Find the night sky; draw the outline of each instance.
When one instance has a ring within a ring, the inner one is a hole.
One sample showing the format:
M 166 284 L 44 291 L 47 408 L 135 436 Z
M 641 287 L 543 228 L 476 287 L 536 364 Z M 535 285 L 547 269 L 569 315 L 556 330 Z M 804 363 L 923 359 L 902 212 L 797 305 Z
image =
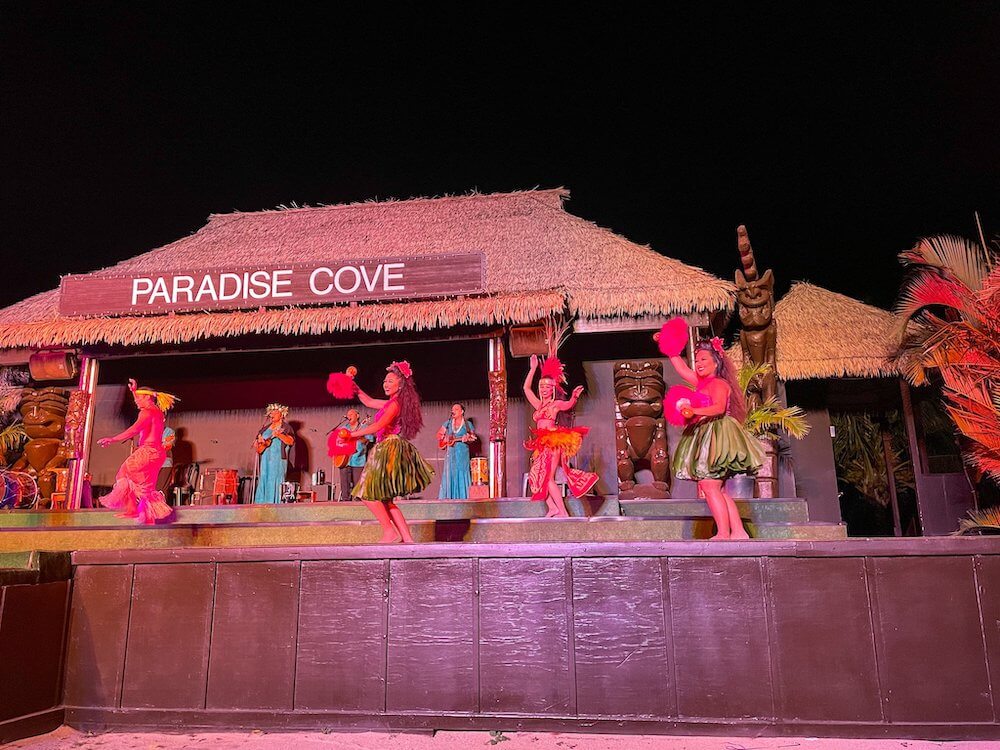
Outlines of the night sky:
M 486 16 L 417 5 L 349 18 L 345 2 L 320 15 L 277 3 L 259 11 L 228 4 L 187 3 L 0 2 L 0 234 L 6 271 L 0 305 L 57 286 L 60 273 L 90 272 L 198 230 L 210 213 L 306 204 L 564 186 L 573 191 L 568 210 L 665 253 L 729 278 L 738 261 L 733 228 L 747 223 L 760 266 L 774 268 L 781 292 L 799 278 L 885 306 L 892 304 L 901 276 L 895 255 L 921 235 L 949 232 L 975 236 L 973 211 L 980 210 L 988 236 L 1000 235 L 1000 7 L 995 3 L 938 3 L 927 13 L 894 3 L 895 11 L 842 4 L 775 11 L 761 3 L 647 15 L 610 3 L 594 14 L 563 3 L 559 17 L 502 5 Z

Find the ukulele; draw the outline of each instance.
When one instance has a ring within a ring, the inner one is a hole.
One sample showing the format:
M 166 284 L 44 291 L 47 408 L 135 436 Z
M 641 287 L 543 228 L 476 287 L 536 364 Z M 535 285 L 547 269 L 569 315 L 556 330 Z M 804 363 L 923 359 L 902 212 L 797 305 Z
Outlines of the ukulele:
M 337 469 L 346 467 L 350 458 L 356 450 L 357 441 L 353 441 L 349 439 L 345 440 L 341 438 L 338 433 L 335 438 L 336 445 L 341 446 L 346 446 L 353 442 L 356 448 L 349 454 L 345 454 L 338 452 L 332 456 L 333 467 Z M 358 428 L 362 427 L 370 421 L 370 417 L 366 417 L 359 422 Z M 350 428 L 341 428 L 345 430 Z M 358 440 L 364 439 L 360 437 Z
M 285 434 L 284 430 L 280 429 L 274 430 L 272 427 L 272 437 L 255 441 L 256 450 L 258 454 L 263 454 L 270 446 L 277 434 Z

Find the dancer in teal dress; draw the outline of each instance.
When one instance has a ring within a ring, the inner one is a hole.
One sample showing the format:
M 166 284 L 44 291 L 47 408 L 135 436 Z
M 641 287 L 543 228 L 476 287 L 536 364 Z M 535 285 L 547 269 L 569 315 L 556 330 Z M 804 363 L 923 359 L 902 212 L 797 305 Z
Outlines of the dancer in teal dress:
M 290 449 L 294 442 L 293 432 L 287 421 L 288 407 L 275 403 L 267 406 L 266 410 L 270 421 L 264 425 L 255 438 L 254 445 L 259 457 L 259 475 L 254 497 L 254 504 L 275 504 L 280 502 L 281 485 L 285 480 Z
M 446 450 L 446 454 L 439 493 L 439 499 L 468 499 L 471 482 L 470 457 L 469 444 L 475 441 L 476 437 L 473 424 L 465 418 L 464 405 L 456 403 L 452 406 L 451 416 L 440 428 L 437 435 L 440 447 Z

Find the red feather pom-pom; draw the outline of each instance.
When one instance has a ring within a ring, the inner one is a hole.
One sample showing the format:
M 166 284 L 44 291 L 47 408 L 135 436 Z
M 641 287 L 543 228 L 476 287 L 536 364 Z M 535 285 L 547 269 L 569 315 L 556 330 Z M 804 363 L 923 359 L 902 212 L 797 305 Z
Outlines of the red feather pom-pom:
M 711 398 L 707 395 L 683 385 L 675 385 L 668 389 L 663 401 L 664 415 L 668 422 L 677 426 L 685 426 L 689 421 L 680 413 L 680 408 L 685 404 L 681 403 L 686 400 L 689 406 L 698 408 L 707 406 L 711 404 Z
M 327 383 L 327 390 L 335 399 L 344 400 L 352 399 L 355 395 L 357 391 L 357 386 L 352 378 L 346 374 L 336 372 L 330 374 Z
M 682 317 L 676 317 L 663 324 L 657 338 L 657 343 L 662 354 L 667 357 L 679 356 L 688 342 L 688 325 Z
M 353 455 L 357 448 L 357 441 L 353 440 L 349 437 L 350 433 L 348 429 L 340 429 L 330 434 L 328 438 L 328 454 L 330 457 L 337 456 L 348 456 Z

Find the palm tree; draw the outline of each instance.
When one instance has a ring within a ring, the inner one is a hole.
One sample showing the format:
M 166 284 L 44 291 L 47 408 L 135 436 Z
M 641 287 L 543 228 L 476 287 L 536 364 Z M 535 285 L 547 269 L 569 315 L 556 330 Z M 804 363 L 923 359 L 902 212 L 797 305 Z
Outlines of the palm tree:
M 900 254 L 900 260 L 909 270 L 896 307 L 904 328 L 898 359 L 902 373 L 914 385 L 926 384 L 932 372 L 940 376 L 946 409 L 963 437 L 963 450 L 966 462 L 979 472 L 1000 480 L 1000 267 L 996 252 L 961 237 L 942 235 L 920 240 L 914 248 Z
M 783 432 L 796 439 L 801 439 L 808 434 L 810 427 L 801 408 L 796 406 L 782 407 L 775 397 L 771 397 L 757 407 L 748 410 L 744 425 L 748 431 L 756 437 L 776 441 L 779 437 L 779 432 Z M 756 364 L 749 362 L 741 367 L 738 373 L 739 386 L 745 394 L 750 383 L 757 377 L 768 373 L 772 367 L 769 363 Z

